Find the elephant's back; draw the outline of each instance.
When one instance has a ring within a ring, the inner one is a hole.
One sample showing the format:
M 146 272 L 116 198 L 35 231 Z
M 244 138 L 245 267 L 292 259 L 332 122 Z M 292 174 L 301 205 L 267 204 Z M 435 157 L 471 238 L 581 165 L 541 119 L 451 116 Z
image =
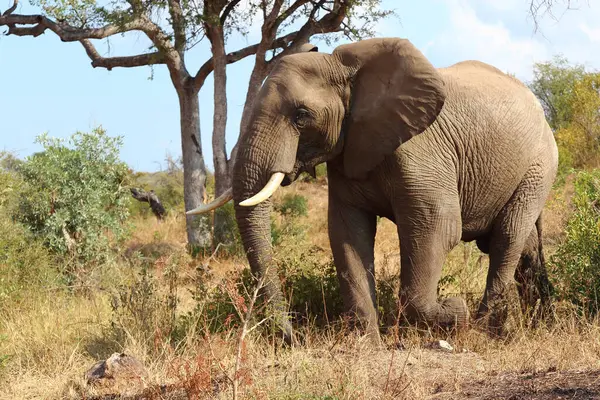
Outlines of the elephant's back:
M 406 150 L 414 154 L 418 146 L 423 151 L 432 140 L 439 142 L 454 154 L 453 163 L 446 162 L 447 167 L 454 169 L 462 213 L 464 231 L 476 233 L 487 230 L 495 217 L 510 198 L 533 163 L 547 151 L 548 131 L 542 107 L 530 90 L 518 80 L 485 63 L 468 61 L 440 70 L 446 84 L 447 97 L 443 110 L 431 128 L 422 135 L 416 137 L 413 146 L 406 146 Z

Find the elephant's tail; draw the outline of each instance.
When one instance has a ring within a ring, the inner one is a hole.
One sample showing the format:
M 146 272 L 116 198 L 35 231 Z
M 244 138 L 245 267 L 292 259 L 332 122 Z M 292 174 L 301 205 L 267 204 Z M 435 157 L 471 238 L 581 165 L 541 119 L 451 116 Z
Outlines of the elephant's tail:
M 540 265 L 540 268 L 545 271 L 546 271 L 546 266 L 545 257 L 543 251 L 543 237 L 542 233 L 543 229 L 542 219 L 543 211 L 539 216 L 535 223 L 536 231 L 537 229 L 538 239 L 538 257 Z
M 538 237 L 538 258 L 537 283 L 542 307 L 546 308 L 550 306 L 551 299 L 554 293 L 554 288 L 548 277 L 546 262 L 543 250 L 543 226 L 542 219 L 543 211 L 536 221 L 535 225 Z

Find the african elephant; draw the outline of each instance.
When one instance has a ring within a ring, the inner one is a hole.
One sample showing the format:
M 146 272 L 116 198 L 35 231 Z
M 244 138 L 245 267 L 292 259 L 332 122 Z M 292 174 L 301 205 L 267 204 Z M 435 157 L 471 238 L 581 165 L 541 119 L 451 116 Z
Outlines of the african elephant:
M 465 326 L 470 316 L 465 301 L 455 296 L 439 302 L 435 291 L 447 253 L 461 241 L 477 241 L 478 247 L 489 254 L 490 263 L 485 291 L 476 316 L 487 319 L 489 326 L 503 325 L 504 317 L 502 302 L 518 268 L 533 271 L 542 301 L 548 301 L 541 242 L 541 213 L 556 175 L 558 156 L 555 140 L 539 102 L 526 86 L 492 66 L 474 60 L 436 69 L 408 40 L 397 38 L 376 38 L 339 46 L 330 54 L 311 52 L 286 56 L 280 60 L 262 86 L 252 114 L 248 132 L 239 139 L 232 190 L 214 202 L 189 213 L 205 212 L 233 198 L 237 222 L 252 271 L 262 275 L 272 263 L 270 236 L 270 196 L 281 185 L 289 185 L 304 171 L 311 173 L 317 165 L 326 161 L 329 186 L 328 223 L 330 243 L 346 308 L 373 339 L 379 340 L 375 300 L 374 245 L 377 215 L 396 223 L 400 242 L 401 280 L 400 298 L 404 314 L 410 321 L 445 326 Z M 279 285 L 270 267 L 265 289 L 268 296 L 284 307 Z M 291 339 L 291 325 L 281 318 L 285 338 Z

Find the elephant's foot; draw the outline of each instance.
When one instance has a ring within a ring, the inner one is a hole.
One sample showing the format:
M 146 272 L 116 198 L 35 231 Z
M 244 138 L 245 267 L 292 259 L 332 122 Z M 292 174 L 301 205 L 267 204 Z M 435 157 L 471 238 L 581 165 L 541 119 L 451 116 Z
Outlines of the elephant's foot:
M 426 324 L 429 328 L 456 329 L 462 329 L 468 327 L 469 315 L 468 307 L 465 300 L 459 297 L 452 297 L 444 300 L 440 303 L 428 304 L 416 304 L 409 302 L 405 305 L 404 312 L 408 319 L 413 322 Z
M 458 329 L 463 329 L 468 327 L 469 317 L 469 312 L 465 299 L 458 297 L 452 297 L 444 300 L 440 305 L 441 311 L 438 317 L 438 324 L 443 327 L 454 327 Z
M 502 293 L 498 294 L 485 295 L 479 306 L 476 316 L 476 324 L 486 330 L 491 337 L 499 338 L 504 337 L 507 333 L 506 327 L 509 315 L 512 313 L 519 313 L 519 301 L 516 297 L 516 293 L 511 293 L 511 285 L 508 285 Z
M 374 348 L 380 348 L 382 345 L 382 341 L 376 315 L 374 318 L 372 315 L 362 316 L 355 312 L 350 311 L 345 314 L 349 330 L 360 335 L 361 336 L 361 340 L 367 347 Z

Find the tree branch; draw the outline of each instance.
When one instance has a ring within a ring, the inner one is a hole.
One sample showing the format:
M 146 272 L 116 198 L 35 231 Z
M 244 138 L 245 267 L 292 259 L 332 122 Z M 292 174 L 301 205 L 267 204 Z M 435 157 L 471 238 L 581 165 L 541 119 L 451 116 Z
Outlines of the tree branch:
M 5 16 L 13 13 L 16 9 L 18 5 L 19 1 L 20 0 L 14 0 L 13 5 L 8 9 L 1 15 L 5 15 Z
M 297 52 L 300 47 L 308 42 L 311 36 L 315 34 L 319 34 L 335 32 L 339 31 L 339 27 L 342 23 L 347 14 L 350 5 L 347 0 L 343 0 L 336 2 L 337 10 L 335 6 L 332 10 L 326 10 L 329 12 L 319 20 L 314 20 L 317 10 L 322 7 L 326 0 L 321 0 L 315 4 L 307 21 L 297 32 L 292 44 L 288 46 L 279 54 L 271 59 L 268 63 L 270 69 L 274 66 L 277 61 L 286 55 Z
M 175 48 L 182 56 L 185 46 L 186 42 L 185 25 L 185 21 L 182 8 L 179 0 L 168 0 L 169 12 L 172 18 L 172 23 L 174 35 L 174 42 Z
M 79 41 L 85 39 L 102 39 L 118 33 L 128 32 L 134 30 L 141 30 L 143 26 L 140 20 L 135 19 L 120 26 L 110 24 L 100 28 L 77 28 L 65 23 L 58 23 L 42 15 L 33 15 L 7 14 L 8 10 L 0 17 L 0 26 L 8 26 L 7 36 L 13 34 L 19 36 L 32 36 L 36 37 L 42 34 L 48 29 L 57 34 L 63 42 L 70 42 Z M 34 25 L 29 27 L 18 27 L 15 25 Z
M 164 64 L 167 62 L 161 52 L 156 52 L 131 56 L 117 57 L 102 57 L 90 41 L 86 39 L 79 41 L 85 49 L 87 54 L 92 61 L 91 65 L 95 68 L 98 67 L 105 68 L 110 71 L 114 68 L 119 67 L 131 68 L 133 67 L 146 66 L 158 64 Z
M 258 49 L 259 44 L 255 44 L 227 54 L 227 64 L 231 64 L 256 53 Z M 208 76 L 213 70 L 213 60 L 212 57 L 204 63 L 200 68 L 194 79 L 194 84 L 196 89 L 200 89 Z M 270 49 L 281 48 L 285 48 L 293 41 L 297 34 L 297 32 L 293 32 L 291 33 L 279 38 L 272 42 Z
M 288 18 L 302 6 L 305 5 L 311 1 L 309 0 L 298 0 L 294 3 L 285 11 L 278 17 L 275 23 L 277 27 L 284 21 Z
M 220 17 L 220 21 L 221 27 L 225 25 L 226 20 L 237 4 L 239 4 L 241 0 L 234 0 L 227 4 Z
M 175 50 L 169 38 L 162 30 L 145 15 L 137 14 L 132 20 L 119 25 L 109 24 L 99 28 L 78 28 L 63 22 L 57 22 L 43 15 L 24 15 L 8 13 L 16 7 L 16 3 L 0 17 L 0 26 L 8 26 L 7 35 L 26 36 L 36 37 L 42 34 L 47 30 L 54 32 L 63 42 L 71 42 L 80 41 L 92 60 L 92 65 L 108 68 L 117 67 L 131 67 L 164 63 L 168 64 L 174 82 L 177 86 L 183 78 L 188 76 L 182 71 L 184 67 L 180 55 Z M 135 30 L 144 32 L 158 49 L 161 54 L 153 53 L 129 57 L 102 58 L 87 39 L 103 39 L 113 35 Z M 136 3 L 131 1 L 132 8 Z

